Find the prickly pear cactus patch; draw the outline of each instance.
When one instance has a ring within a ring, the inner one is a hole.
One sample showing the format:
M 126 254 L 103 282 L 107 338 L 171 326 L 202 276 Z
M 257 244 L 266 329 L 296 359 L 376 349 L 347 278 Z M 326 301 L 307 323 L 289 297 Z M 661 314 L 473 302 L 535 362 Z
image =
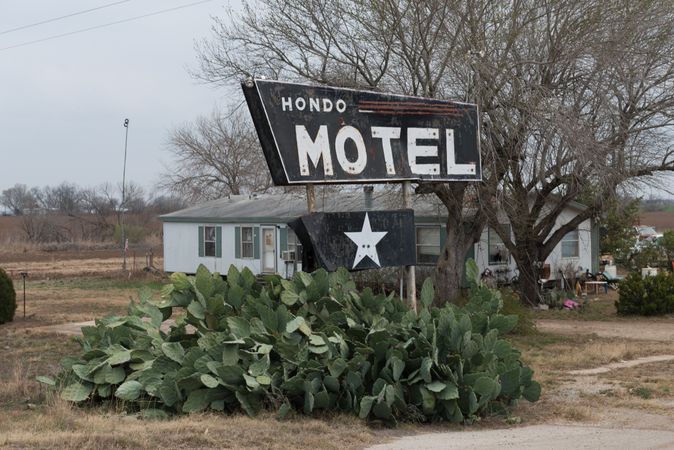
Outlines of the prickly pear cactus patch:
M 147 294 L 140 294 L 140 302 L 130 304 L 128 316 L 101 318 L 94 327 L 83 327 L 82 354 L 62 360 L 63 371 L 55 378 L 39 377 L 40 381 L 55 387 L 63 398 L 76 403 L 121 400 L 129 407 L 151 417 L 207 410 L 230 412 L 242 410 L 252 416 L 262 409 L 276 409 L 281 419 L 291 411 L 307 414 L 322 410 L 346 410 L 364 419 L 382 421 L 392 426 L 405 419 L 468 423 L 485 414 L 504 413 L 519 400 L 537 401 L 541 386 L 532 379 L 533 371 L 520 362 L 520 352 L 501 336 L 513 328 L 518 318 L 499 314 L 501 303 L 499 294 L 478 283 L 476 268 L 469 265 L 471 284 L 470 302 L 464 309 L 451 304 L 432 308 L 433 288 L 429 279 L 424 283 L 418 316 L 393 295 L 375 295 L 368 289 L 359 292 L 346 269 L 333 272 L 297 273 L 291 281 L 272 278 L 262 287 L 249 270 L 229 269 L 226 281 L 201 266 L 194 277 L 174 273 L 162 292 L 163 302 L 154 305 Z M 163 331 L 161 325 L 179 311 L 169 331 Z

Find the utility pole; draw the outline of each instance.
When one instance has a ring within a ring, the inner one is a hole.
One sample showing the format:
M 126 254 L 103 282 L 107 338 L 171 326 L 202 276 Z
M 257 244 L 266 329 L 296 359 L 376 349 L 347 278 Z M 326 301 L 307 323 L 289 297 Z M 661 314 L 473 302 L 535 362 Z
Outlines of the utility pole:
M 29 274 L 26 272 L 21 272 L 20 275 L 22 276 L 23 282 L 23 317 L 25 320 L 26 316 L 26 278 Z
M 130 119 L 126 118 L 123 125 L 125 129 L 124 162 L 123 169 L 122 192 L 122 197 L 120 207 L 120 225 L 121 231 L 123 264 L 122 268 L 125 272 L 127 267 L 126 260 L 126 236 L 124 224 L 125 193 L 125 180 L 126 172 L 127 150 L 128 138 L 129 120 Z

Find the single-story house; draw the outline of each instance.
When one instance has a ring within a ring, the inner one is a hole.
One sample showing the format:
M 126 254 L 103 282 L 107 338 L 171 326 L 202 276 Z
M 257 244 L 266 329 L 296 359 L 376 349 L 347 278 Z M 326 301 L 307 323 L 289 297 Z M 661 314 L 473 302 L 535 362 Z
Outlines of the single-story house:
M 208 202 L 161 216 L 163 224 L 164 271 L 194 273 L 199 264 L 203 264 L 212 271 L 225 272 L 232 263 L 240 269 L 247 267 L 255 274 L 278 274 L 290 277 L 295 270 L 301 270 L 301 249 L 295 235 L 287 223 L 308 212 L 306 197 L 296 194 L 232 196 Z M 566 235 L 545 262 L 550 268 L 550 278 L 557 278 L 560 270 L 566 272 L 590 269 L 593 273 L 599 270 L 599 229 L 588 219 L 574 231 Z M 413 195 L 413 207 L 415 214 L 417 266 L 433 266 L 444 244 L 446 215 L 445 207 L 432 195 Z M 316 198 L 316 210 L 327 212 L 394 209 L 402 206 L 402 200 L 398 192 L 384 191 L 368 196 L 356 191 L 336 193 Z M 475 259 L 481 271 L 488 268 L 499 278 L 508 279 L 516 275 L 516 265 L 499 236 L 487 226 L 467 256 Z M 573 216 L 582 205 L 572 203 L 558 220 L 564 221 Z

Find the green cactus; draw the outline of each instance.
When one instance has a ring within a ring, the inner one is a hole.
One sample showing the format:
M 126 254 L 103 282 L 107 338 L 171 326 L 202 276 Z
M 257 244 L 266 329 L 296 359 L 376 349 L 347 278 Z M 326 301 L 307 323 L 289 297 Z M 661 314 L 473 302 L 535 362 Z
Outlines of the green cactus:
M 83 328 L 83 355 L 63 361 L 64 370 L 55 380 L 40 376 L 40 381 L 61 389 L 61 397 L 71 401 L 122 399 L 129 408 L 182 413 L 206 410 L 225 411 L 242 410 L 253 416 L 263 407 L 279 407 L 279 417 L 285 417 L 291 409 L 308 415 L 320 410 L 345 410 L 364 418 L 392 425 L 407 417 L 468 423 L 486 413 L 504 411 L 517 399 L 538 400 L 541 385 L 532 380 L 532 371 L 520 362 L 520 353 L 500 336 L 516 325 L 516 317 L 499 315 L 500 296 L 484 286 L 474 282 L 468 307 L 462 309 L 451 304 L 433 308 L 433 286 L 429 279 L 424 284 L 418 316 L 393 295 L 374 295 L 369 289 L 359 292 L 345 269 L 334 272 L 297 273 L 292 280 L 271 279 L 261 287 L 249 270 L 228 269 L 227 281 L 201 267 L 194 278 L 174 273 L 171 284 L 163 289 L 163 302 L 154 305 L 147 295 L 141 295 L 139 304 L 132 303 L 127 317 L 108 317 L 97 321 L 95 327 Z M 184 312 L 167 333 L 160 328 L 163 320 L 170 318 L 175 308 Z

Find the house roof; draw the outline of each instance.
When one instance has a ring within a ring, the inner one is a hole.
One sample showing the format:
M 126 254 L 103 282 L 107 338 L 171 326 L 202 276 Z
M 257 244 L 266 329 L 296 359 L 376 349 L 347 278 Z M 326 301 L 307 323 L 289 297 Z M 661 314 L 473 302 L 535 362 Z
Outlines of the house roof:
M 307 213 L 307 201 L 305 195 L 291 194 L 253 196 L 232 196 L 211 201 L 171 213 L 160 216 L 162 222 L 245 223 L 279 223 L 285 223 Z M 365 197 L 363 191 L 348 191 L 316 196 L 316 211 L 321 212 L 332 212 L 365 210 Z M 445 208 L 434 195 L 412 195 L 412 201 L 417 221 L 432 222 L 444 222 Z M 402 209 L 403 205 L 401 193 L 389 190 L 372 193 L 372 210 Z
M 160 216 L 162 222 L 211 223 L 286 223 L 308 213 L 306 195 L 297 193 L 288 193 L 284 194 L 266 194 L 254 196 L 242 195 L 235 195 L 207 202 L 171 213 Z M 323 212 L 361 211 L 367 209 L 365 205 L 365 196 L 362 190 L 332 192 L 316 196 L 316 211 Z M 446 219 L 446 209 L 434 194 L 417 195 L 412 194 L 412 207 L 415 213 L 415 222 L 444 223 Z M 372 210 L 403 209 L 402 192 L 390 189 L 379 190 L 372 193 Z M 588 207 L 572 200 L 567 206 L 572 209 L 583 210 Z

